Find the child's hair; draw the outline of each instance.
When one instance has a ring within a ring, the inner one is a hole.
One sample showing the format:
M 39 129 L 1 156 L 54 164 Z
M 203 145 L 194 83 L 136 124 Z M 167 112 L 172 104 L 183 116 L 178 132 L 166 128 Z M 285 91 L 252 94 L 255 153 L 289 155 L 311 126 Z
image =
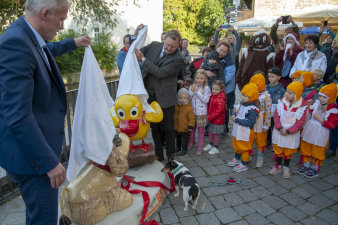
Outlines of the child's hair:
M 218 61 L 219 59 L 219 55 L 217 51 L 215 50 L 213 50 L 209 55 L 208 59 L 210 60 L 214 60 Z
M 196 78 L 199 74 L 200 75 L 204 76 L 205 80 L 204 84 L 203 84 L 202 88 L 203 92 L 206 85 L 207 87 L 208 83 L 208 79 L 206 71 L 203 69 L 198 69 L 196 72 L 194 79 L 194 83 L 196 83 Z
M 260 73 L 264 76 L 265 76 L 264 72 L 260 70 L 258 70 L 254 72 L 253 75 L 259 74 Z
M 319 69 L 315 69 L 311 71 L 314 75 L 315 76 L 319 76 L 321 80 L 324 76 L 324 72 L 320 69 L 318 68 Z
M 223 81 L 219 80 L 214 80 L 212 83 L 212 85 L 216 85 L 220 87 L 221 91 L 225 90 L 224 89 L 224 85 L 225 86 Z
M 279 68 L 277 67 L 272 67 L 274 68 L 270 68 L 268 71 L 268 73 L 270 73 L 274 74 L 278 76 L 281 76 L 281 72 Z
M 192 85 L 193 83 L 193 82 L 192 78 L 186 78 L 184 81 L 185 85 L 186 84 Z

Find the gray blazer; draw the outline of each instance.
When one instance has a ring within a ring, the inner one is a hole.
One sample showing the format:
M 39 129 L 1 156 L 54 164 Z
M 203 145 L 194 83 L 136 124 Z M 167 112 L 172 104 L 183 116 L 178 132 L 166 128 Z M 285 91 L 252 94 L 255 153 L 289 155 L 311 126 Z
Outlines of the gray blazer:
M 184 64 L 184 60 L 178 48 L 173 54 L 166 55 L 161 58 L 160 59 L 160 55 L 163 48 L 163 44 L 159 42 L 153 42 L 146 46 L 141 49 L 146 59 L 143 63 L 143 74 L 145 87 L 149 95 L 155 97 L 162 108 L 166 108 L 170 107 L 175 106 L 176 102 L 177 84 L 177 78 Z

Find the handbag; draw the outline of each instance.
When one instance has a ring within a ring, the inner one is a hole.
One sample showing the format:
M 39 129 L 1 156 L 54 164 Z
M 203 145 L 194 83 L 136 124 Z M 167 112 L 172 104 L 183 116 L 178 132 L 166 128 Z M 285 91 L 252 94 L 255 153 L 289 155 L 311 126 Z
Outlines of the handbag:
M 292 66 L 291 60 L 291 56 L 289 56 L 284 62 L 284 64 L 282 70 L 282 77 L 284 78 L 288 76 L 291 68 Z

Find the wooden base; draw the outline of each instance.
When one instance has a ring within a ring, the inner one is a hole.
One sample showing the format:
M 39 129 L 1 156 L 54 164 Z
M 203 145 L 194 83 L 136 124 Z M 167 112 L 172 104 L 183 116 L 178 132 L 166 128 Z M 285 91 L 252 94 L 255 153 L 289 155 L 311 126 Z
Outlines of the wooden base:
M 140 149 L 136 149 L 135 153 L 132 153 L 130 150 L 129 153 L 128 158 L 129 168 L 132 168 L 144 165 L 153 163 L 155 160 L 155 151 L 153 145 L 150 143 L 151 148 L 149 149 L 147 153 Z

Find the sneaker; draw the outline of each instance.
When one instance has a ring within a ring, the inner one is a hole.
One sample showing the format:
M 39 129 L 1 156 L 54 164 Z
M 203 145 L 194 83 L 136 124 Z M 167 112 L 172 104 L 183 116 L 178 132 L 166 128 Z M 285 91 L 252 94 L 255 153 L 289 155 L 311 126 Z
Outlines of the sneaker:
M 198 149 L 196 153 L 196 155 L 200 156 L 201 154 L 202 156 L 202 149 Z
M 288 179 L 289 177 L 290 179 L 290 171 L 289 167 L 283 166 L 283 177 Z
M 281 172 L 282 168 L 281 170 L 281 166 L 280 165 L 278 169 L 277 170 L 276 166 L 273 166 L 271 170 L 270 168 L 269 174 L 274 175 L 275 175 Z
M 239 164 L 233 168 L 233 171 L 238 172 L 247 171 L 248 169 L 248 167 L 247 166 L 242 164 L 241 162 L 240 164 Z
M 212 148 L 208 153 L 212 155 L 216 154 L 220 153 L 219 152 L 218 148 L 214 147 L 212 147 Z
M 296 173 L 301 174 L 303 174 L 311 168 L 305 167 L 304 165 L 300 167 L 299 168 L 296 172 Z
M 259 168 L 263 167 L 263 157 L 257 157 L 256 167 Z
M 204 151 L 208 151 L 212 149 L 213 146 L 209 144 L 207 145 L 203 148 Z
M 186 155 L 187 157 L 187 151 L 186 150 L 182 150 L 175 155 L 181 158 L 185 157 Z
M 234 158 L 226 164 L 231 167 L 238 165 L 239 163 L 240 165 L 240 160 L 238 160 L 235 158 Z
M 310 178 L 314 178 L 318 176 L 319 176 L 319 174 L 316 170 L 312 169 L 308 169 L 304 174 L 305 177 Z

